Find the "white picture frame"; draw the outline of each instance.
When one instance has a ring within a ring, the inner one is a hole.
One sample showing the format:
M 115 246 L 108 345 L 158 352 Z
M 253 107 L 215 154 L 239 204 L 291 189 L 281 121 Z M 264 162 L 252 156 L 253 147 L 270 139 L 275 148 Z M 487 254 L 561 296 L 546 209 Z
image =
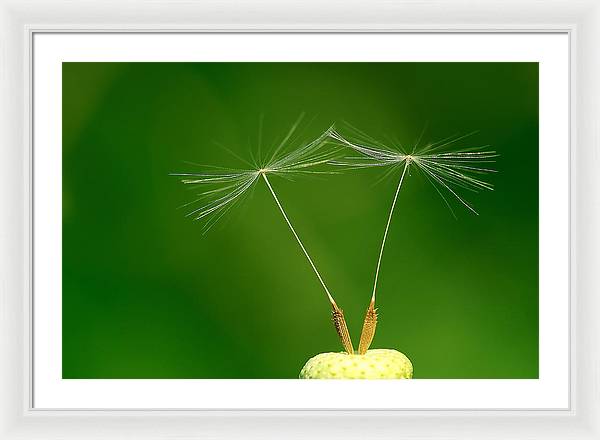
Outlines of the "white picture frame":
M 600 307 L 596 293 L 600 287 L 599 277 L 594 269 L 598 261 L 599 235 L 593 226 L 600 220 L 600 180 L 594 174 L 600 162 L 597 151 L 598 142 L 600 55 L 596 49 L 600 40 L 600 5 L 593 1 L 571 2 L 543 2 L 528 0 L 513 4 L 485 1 L 472 4 L 457 1 L 408 3 L 368 2 L 259 2 L 181 3 L 132 1 L 115 4 L 92 1 L 81 4 L 51 1 L 36 3 L 3 1 L 0 5 L 0 39 L 3 56 L 0 68 L 2 118 L 0 128 L 2 155 L 2 245 L 0 265 L 2 272 L 0 338 L 2 346 L 0 428 L 1 438 L 157 438 L 179 437 L 238 438 L 559 438 L 600 439 L 600 427 L 596 417 L 600 415 L 599 330 L 594 318 Z M 42 31 L 95 32 L 112 31 L 139 32 L 256 32 L 341 32 L 565 32 L 570 36 L 571 70 L 571 175 L 570 250 L 571 272 L 571 404 L 568 410 L 522 411 L 491 410 L 487 411 L 430 410 L 426 411 L 195 411 L 35 410 L 30 407 L 31 343 L 30 309 L 31 275 L 31 92 L 31 42 L 33 33 Z

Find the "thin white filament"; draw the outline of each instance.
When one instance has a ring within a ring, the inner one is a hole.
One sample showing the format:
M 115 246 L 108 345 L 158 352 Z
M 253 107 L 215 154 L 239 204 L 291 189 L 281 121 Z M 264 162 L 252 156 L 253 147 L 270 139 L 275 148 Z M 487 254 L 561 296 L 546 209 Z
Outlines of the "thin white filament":
M 282 206 L 267 177 L 265 172 L 261 173 L 273 197 L 285 220 L 301 248 L 317 277 L 325 291 L 329 300 L 331 304 L 336 304 L 323 280 L 314 263 L 291 223 Z
M 389 214 L 387 221 L 379 254 L 375 275 L 372 296 L 372 302 L 376 301 L 375 300 L 379 272 L 383 253 L 388 233 L 389 228 L 393 214 L 396 202 L 408 167 L 410 162 L 409 160 L 406 160 L 399 183 L 396 190 Z

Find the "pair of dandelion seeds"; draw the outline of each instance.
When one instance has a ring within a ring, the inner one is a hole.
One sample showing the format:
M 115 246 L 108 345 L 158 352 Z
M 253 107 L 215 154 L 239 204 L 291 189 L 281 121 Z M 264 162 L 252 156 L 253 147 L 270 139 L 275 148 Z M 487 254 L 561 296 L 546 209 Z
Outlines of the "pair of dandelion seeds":
M 262 181 L 268 189 L 277 207 L 322 287 L 332 308 L 332 321 L 346 353 L 322 353 L 310 359 L 300 373 L 300 378 L 412 378 L 413 365 L 404 354 L 392 349 L 369 350 L 374 337 L 377 323 L 376 294 L 385 245 L 403 183 L 413 170 L 420 171 L 454 215 L 452 205 L 462 206 L 473 213 L 478 214 L 461 193 L 465 191 L 493 190 L 492 185 L 483 179 L 486 174 L 494 172 L 488 164 L 493 162 L 497 154 L 484 146 L 465 148 L 460 144 L 469 134 L 461 136 L 455 135 L 433 143 L 421 144 L 421 137 L 407 150 L 397 143 L 387 145 L 350 126 L 341 134 L 332 126 L 316 139 L 291 149 L 300 124 L 301 117 L 267 157 L 251 163 L 231 152 L 238 159 L 247 163 L 250 168 L 242 170 L 217 167 L 203 167 L 209 171 L 176 174 L 184 184 L 194 186 L 198 191 L 196 199 L 183 206 L 189 210 L 188 216 L 203 222 L 203 234 L 208 231 L 248 194 L 255 185 Z M 381 242 L 374 274 L 373 286 L 360 337 L 357 354 L 354 349 L 343 311 L 338 305 L 286 212 L 270 180 L 271 175 L 286 178 L 318 174 L 336 174 L 378 166 L 385 170 L 383 177 L 396 176 L 397 184 L 385 222 L 382 226 Z

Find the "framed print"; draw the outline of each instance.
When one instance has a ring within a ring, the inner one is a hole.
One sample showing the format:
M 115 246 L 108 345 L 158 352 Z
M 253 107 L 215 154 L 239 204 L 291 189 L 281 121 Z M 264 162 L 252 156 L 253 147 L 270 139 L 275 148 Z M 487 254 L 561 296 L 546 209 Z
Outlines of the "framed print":
M 361 3 L 335 26 L 309 18 L 310 13 L 292 24 L 279 5 L 269 5 L 268 24 L 241 16 L 246 7 L 154 4 L 135 26 L 125 25 L 124 7 L 96 5 L 106 24 L 65 27 L 55 14 L 79 11 L 75 6 L 32 10 L 6 4 L 7 92 L 5 123 L 7 211 L 5 233 L 6 309 L 13 318 L 3 320 L 6 396 L 2 425 L 7 438 L 92 436 L 96 422 L 107 426 L 102 437 L 184 436 L 281 438 L 334 437 L 343 425 L 362 437 L 377 423 L 376 437 L 487 438 L 598 438 L 593 384 L 597 380 L 595 258 L 598 183 L 592 171 L 597 89 L 593 3 L 534 5 L 495 16 L 496 4 L 483 2 L 479 26 L 460 26 L 464 5 L 452 4 L 452 14 L 433 13 L 434 4 L 370 5 L 369 10 L 389 25 L 360 20 Z M 204 13 L 201 22 L 169 27 L 161 24 Z M 571 22 L 555 24 L 567 9 Z M 539 26 L 522 25 L 536 15 Z

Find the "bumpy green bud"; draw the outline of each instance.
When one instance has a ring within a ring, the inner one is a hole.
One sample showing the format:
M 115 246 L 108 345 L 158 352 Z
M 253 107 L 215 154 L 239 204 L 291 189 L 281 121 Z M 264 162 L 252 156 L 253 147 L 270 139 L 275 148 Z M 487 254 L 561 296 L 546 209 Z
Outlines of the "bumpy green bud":
M 336 353 L 332 352 L 319 354 L 308 360 L 302 369 L 299 376 L 302 379 L 412 379 L 413 367 L 411 361 L 401 352 L 391 349 L 371 349 L 365 355 L 349 354 L 345 352 Z

